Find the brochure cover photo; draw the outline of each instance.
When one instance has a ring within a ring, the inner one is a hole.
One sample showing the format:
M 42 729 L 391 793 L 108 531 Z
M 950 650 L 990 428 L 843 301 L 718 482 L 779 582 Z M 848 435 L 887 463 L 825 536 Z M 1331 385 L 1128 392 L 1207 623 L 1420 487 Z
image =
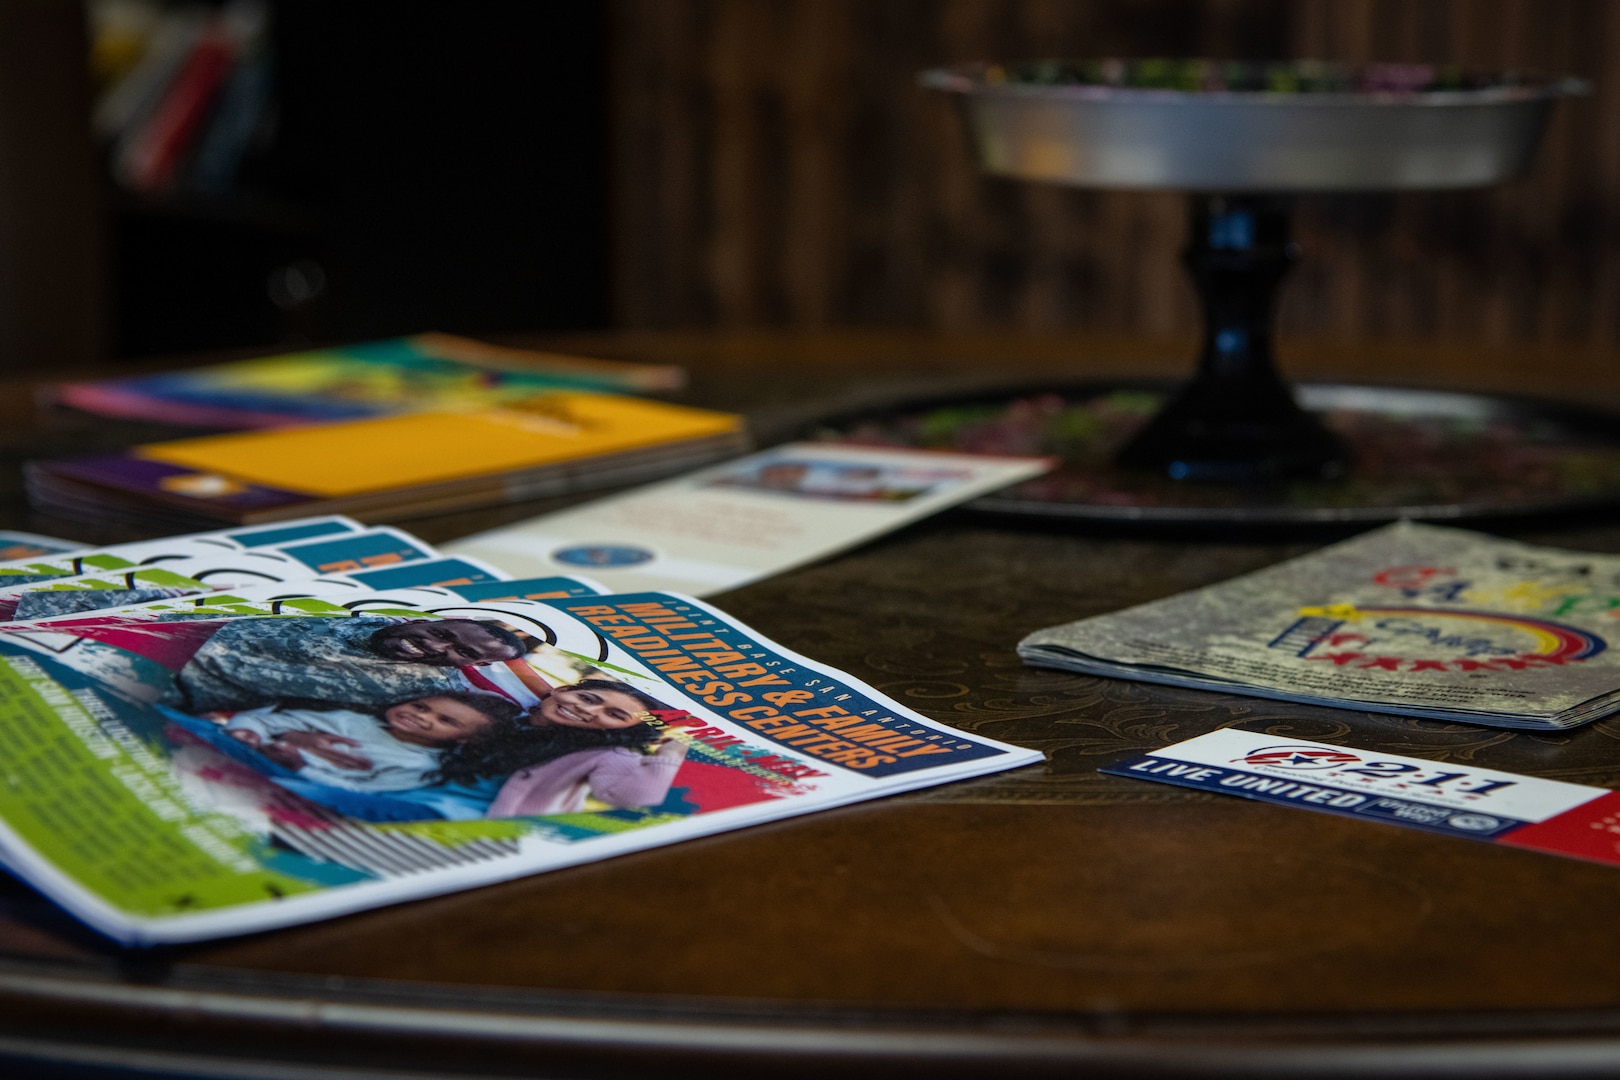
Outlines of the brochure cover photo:
M 1040 755 L 939 726 L 850 677 L 784 650 L 699 601 L 668 593 L 599 596 L 564 584 L 553 601 L 469 600 L 452 588 L 382 595 L 264 601 L 238 595 L 185 600 L 4 627 L 0 632 L 0 752 L 8 777 L 0 789 L 0 852 L 6 864 L 93 927 L 128 944 L 171 942 L 248 932 L 533 873 L 761 821 L 1027 763 Z M 468 587 L 485 591 L 522 591 L 502 583 Z

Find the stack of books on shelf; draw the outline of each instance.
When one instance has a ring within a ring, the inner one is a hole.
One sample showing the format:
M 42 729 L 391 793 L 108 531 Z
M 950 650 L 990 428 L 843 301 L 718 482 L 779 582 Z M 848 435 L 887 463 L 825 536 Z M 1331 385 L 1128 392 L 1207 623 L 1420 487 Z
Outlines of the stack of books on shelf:
M 143 194 L 164 193 L 182 188 L 212 195 L 232 189 L 238 170 L 272 113 L 273 63 L 268 43 L 266 6 L 259 0 L 236 0 L 216 8 L 138 0 L 96 0 L 89 5 L 92 40 L 92 69 L 102 89 L 93 114 L 93 130 L 107 152 L 111 174 L 121 187 Z

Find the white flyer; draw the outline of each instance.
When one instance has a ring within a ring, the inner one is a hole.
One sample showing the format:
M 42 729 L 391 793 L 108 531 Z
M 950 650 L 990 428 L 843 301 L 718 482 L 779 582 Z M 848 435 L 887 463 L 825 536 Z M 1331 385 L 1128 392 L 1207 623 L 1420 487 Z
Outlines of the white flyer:
M 957 504 L 1047 471 L 1054 463 L 1048 458 L 1003 457 L 817 443 L 790 443 L 771 450 L 553 514 L 442 545 L 442 551 L 478 557 L 518 577 L 585 572 L 614 591 L 675 590 L 705 596 L 758 580 L 850 547 Z

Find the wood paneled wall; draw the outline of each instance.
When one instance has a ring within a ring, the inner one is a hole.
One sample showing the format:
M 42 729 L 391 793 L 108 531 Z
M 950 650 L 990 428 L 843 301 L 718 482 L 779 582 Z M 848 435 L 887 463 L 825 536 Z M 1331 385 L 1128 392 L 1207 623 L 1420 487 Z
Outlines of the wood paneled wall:
M 1196 325 L 1196 308 L 1176 260 L 1185 232 L 1185 206 L 1177 195 L 1083 191 L 980 177 L 949 101 L 914 86 L 921 68 L 960 60 L 1060 55 L 1300 57 L 1458 62 L 1479 68 L 1528 67 L 1589 78 L 1596 92 L 1561 106 L 1532 176 L 1490 191 L 1304 200 L 1296 224 L 1306 258 L 1285 290 L 1281 316 L 1285 332 L 1335 337 L 1392 336 L 1500 343 L 1528 340 L 1620 343 L 1620 4 L 1604 0 L 613 0 L 615 289 L 618 322 L 631 327 L 858 326 L 1186 333 Z
M 9 375 L 46 375 L 99 357 L 106 337 L 102 206 L 96 161 L 86 121 L 90 108 L 90 88 L 85 65 L 87 45 L 83 6 L 74 0 L 3 0 L 0 4 L 0 370 Z

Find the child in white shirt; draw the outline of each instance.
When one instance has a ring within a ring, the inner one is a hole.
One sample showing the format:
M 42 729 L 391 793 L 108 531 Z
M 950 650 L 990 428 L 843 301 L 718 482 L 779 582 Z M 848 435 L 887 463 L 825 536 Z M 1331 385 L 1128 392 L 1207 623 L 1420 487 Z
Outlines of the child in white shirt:
M 324 784 L 366 793 L 408 790 L 437 783 L 443 756 L 460 746 L 495 738 L 515 726 L 522 712 L 514 702 L 494 694 L 446 691 L 388 705 L 375 714 L 351 710 L 272 706 L 236 712 L 225 725 L 226 733 L 303 777 Z

